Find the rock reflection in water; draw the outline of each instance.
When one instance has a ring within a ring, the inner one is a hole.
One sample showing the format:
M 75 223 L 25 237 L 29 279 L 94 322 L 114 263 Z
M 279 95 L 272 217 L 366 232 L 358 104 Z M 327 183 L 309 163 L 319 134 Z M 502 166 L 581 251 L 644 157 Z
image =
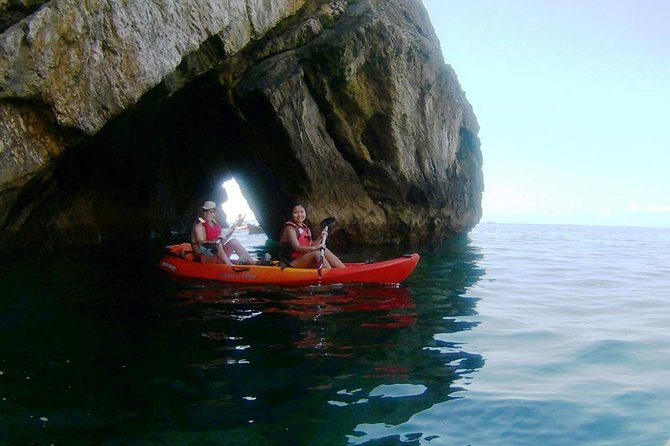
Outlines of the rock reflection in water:
M 183 290 L 178 295 L 190 315 L 186 321 L 201 327 L 200 335 L 211 342 L 210 359 L 188 365 L 201 378 L 202 388 L 198 396 L 191 401 L 191 408 L 197 408 L 199 424 L 216 419 L 215 425 L 202 426 L 217 429 L 233 427 L 273 432 L 287 442 L 306 441 L 322 429 L 324 419 L 333 420 L 328 424 L 334 436 L 342 439 L 361 423 L 380 422 L 394 424 L 403 422 L 414 413 L 451 398 L 452 393 L 462 389 L 463 376 L 484 363 L 478 355 L 464 352 L 461 347 L 426 338 L 425 325 L 440 322 L 443 330 L 447 314 L 427 316 L 417 328 L 418 309 L 410 289 L 403 287 L 346 287 L 322 289 L 284 289 L 269 287 L 236 287 L 215 285 Z M 444 304 L 458 314 L 475 312 L 467 303 L 453 301 Z M 463 321 L 446 322 L 457 330 L 469 329 L 476 324 Z M 217 407 L 227 411 L 216 416 Z M 230 407 L 234 405 L 234 416 L 229 415 Z

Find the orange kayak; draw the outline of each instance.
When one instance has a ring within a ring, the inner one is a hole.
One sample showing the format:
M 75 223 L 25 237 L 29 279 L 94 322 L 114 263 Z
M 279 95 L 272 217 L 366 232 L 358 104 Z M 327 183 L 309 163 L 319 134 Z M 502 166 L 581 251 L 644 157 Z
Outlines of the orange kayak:
M 273 266 L 247 265 L 229 265 L 217 263 L 204 263 L 193 261 L 190 249 L 190 244 L 173 245 L 168 247 L 170 254 L 162 259 L 159 264 L 160 268 L 168 272 L 179 276 L 242 284 L 272 284 L 288 286 L 302 286 L 319 284 L 318 270 L 314 268 L 300 268 Z M 412 272 L 418 263 L 420 256 L 414 253 L 394 259 L 370 263 L 345 263 L 346 268 L 323 268 L 321 284 L 348 283 L 391 284 L 397 284 L 405 280 Z

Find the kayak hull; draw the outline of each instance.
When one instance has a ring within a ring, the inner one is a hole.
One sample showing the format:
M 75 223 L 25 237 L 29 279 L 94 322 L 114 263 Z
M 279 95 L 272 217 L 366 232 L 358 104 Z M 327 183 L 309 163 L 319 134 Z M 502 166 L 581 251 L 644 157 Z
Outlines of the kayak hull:
M 418 254 L 414 253 L 398 258 L 370 263 L 346 263 L 347 268 L 322 268 L 322 278 L 320 282 L 317 269 L 252 265 L 229 265 L 217 263 L 201 263 L 177 256 L 168 256 L 162 259 L 159 264 L 160 268 L 169 273 L 179 276 L 241 284 L 270 284 L 290 286 L 303 286 L 320 284 L 349 283 L 382 284 L 397 284 L 402 282 L 412 273 L 420 258 Z

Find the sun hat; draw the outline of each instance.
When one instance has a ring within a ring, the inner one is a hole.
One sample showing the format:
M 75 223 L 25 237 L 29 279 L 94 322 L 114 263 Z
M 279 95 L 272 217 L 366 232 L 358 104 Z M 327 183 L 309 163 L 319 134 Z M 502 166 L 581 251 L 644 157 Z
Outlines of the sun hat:
M 216 203 L 212 201 L 206 201 L 202 206 L 201 208 L 204 210 L 208 210 L 215 209 L 216 207 Z

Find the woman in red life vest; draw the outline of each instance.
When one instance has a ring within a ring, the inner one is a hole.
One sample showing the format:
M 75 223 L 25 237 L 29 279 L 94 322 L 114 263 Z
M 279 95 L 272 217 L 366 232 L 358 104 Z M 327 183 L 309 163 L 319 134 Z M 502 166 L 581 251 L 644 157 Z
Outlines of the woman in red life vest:
M 303 206 L 298 204 L 292 208 L 291 219 L 285 223 L 282 229 L 280 237 L 280 249 L 281 255 L 285 260 L 290 261 L 291 266 L 304 268 L 317 267 L 321 256 L 320 249 L 322 245 L 322 241 L 325 235 L 325 231 L 321 233 L 318 239 L 313 240 L 310 229 L 305 223 L 306 215 L 306 211 Z M 323 266 L 326 268 L 344 268 L 345 266 L 339 258 L 326 247 L 324 253 Z
M 215 202 L 211 201 L 206 201 L 201 208 L 201 214 L 196 220 L 193 225 L 191 233 L 191 243 L 195 254 L 199 256 L 202 261 L 213 261 L 217 258 L 220 263 L 232 264 L 229 257 L 234 253 L 238 254 L 240 264 L 255 264 L 256 262 L 249 254 L 242 244 L 238 240 L 234 238 L 227 239 L 222 233 L 222 227 L 215 219 L 217 206 Z

